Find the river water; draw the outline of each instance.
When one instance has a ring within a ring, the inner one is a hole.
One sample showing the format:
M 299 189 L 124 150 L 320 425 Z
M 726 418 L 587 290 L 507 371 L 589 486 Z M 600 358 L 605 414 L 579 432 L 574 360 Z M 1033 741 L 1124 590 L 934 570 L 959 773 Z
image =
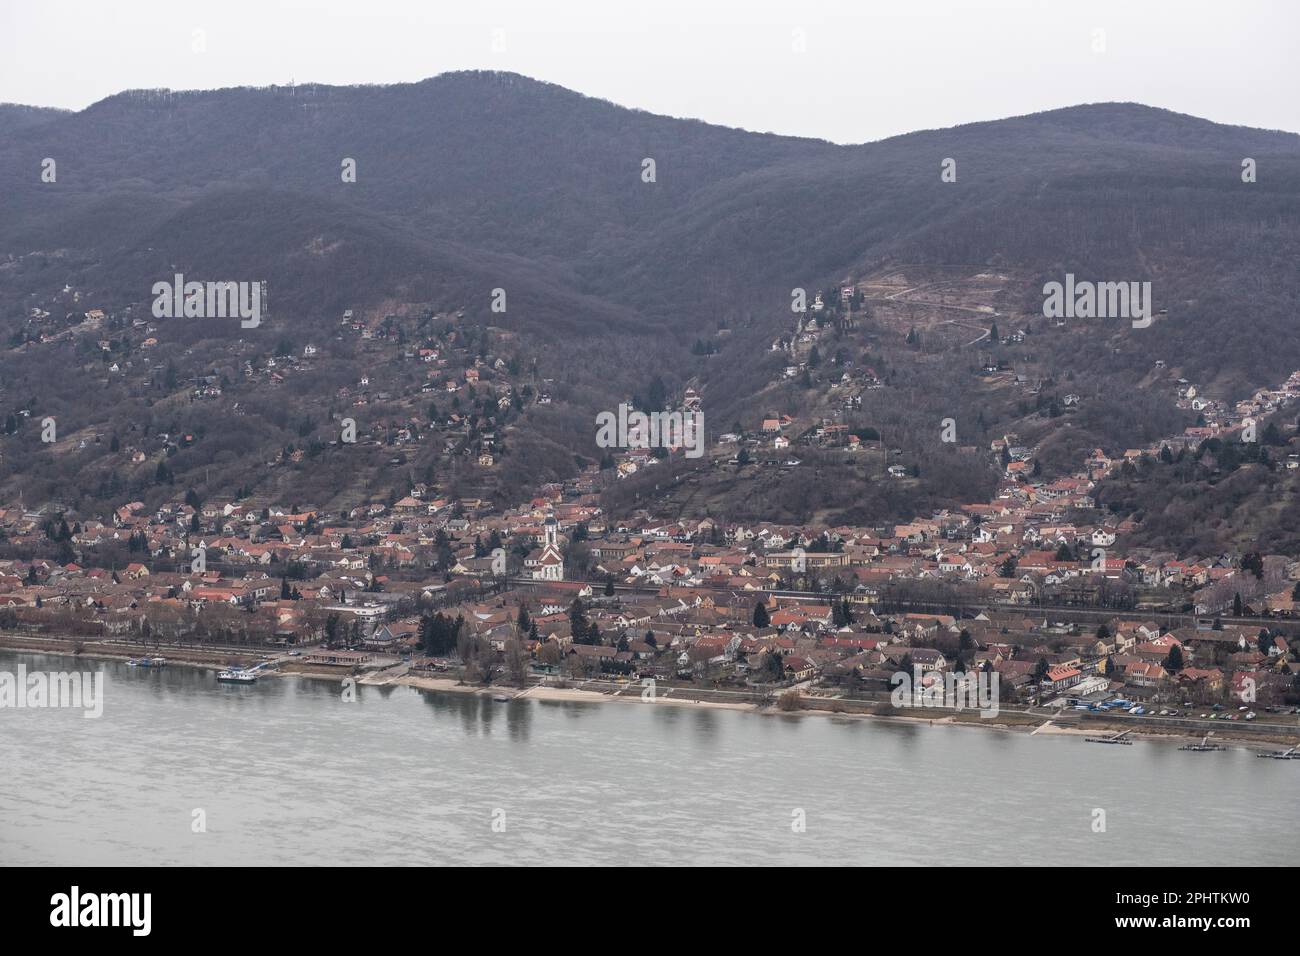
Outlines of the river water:
M 1241 747 L 1220 753 L 1179 753 L 1174 743 L 1140 741 L 1130 747 L 1089 745 L 1080 738 L 814 715 L 784 716 L 665 704 L 522 701 L 499 703 L 482 696 L 363 686 L 349 703 L 337 683 L 293 677 L 265 679 L 252 686 L 220 686 L 211 672 L 173 666 L 153 671 L 82 659 L 78 669 L 105 671 L 103 717 L 88 720 L 76 709 L 0 709 L 0 864 L 251 865 L 276 864 L 1085 864 L 1291 864 L 1300 848 L 1300 762 L 1260 760 Z M 0 671 L 63 671 L 70 658 L 0 652 Z

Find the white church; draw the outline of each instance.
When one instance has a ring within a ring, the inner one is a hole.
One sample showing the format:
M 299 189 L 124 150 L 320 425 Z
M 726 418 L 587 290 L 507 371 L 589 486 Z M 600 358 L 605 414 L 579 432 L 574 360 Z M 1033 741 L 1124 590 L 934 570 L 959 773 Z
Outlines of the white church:
M 564 580 L 564 559 L 558 545 L 558 528 L 554 515 L 548 515 L 545 521 L 542 547 L 535 549 L 529 553 L 524 562 L 525 569 L 534 580 L 555 581 Z

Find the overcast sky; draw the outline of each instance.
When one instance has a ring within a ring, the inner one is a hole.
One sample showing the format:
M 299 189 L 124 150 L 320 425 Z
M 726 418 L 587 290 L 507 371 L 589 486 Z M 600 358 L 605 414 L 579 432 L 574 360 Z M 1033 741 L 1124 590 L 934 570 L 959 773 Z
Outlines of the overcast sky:
M 1289 0 L 993 0 L 957 2 L 934 0 L 591 0 L 321 0 L 221 0 L 212 4 L 179 0 L 0 0 L 0 101 L 79 109 L 123 89 L 161 87 L 181 89 L 316 82 L 335 84 L 406 82 L 457 69 L 508 69 L 628 106 L 733 126 L 850 142 L 1087 102 L 1134 101 L 1235 124 L 1300 131 L 1300 3 Z

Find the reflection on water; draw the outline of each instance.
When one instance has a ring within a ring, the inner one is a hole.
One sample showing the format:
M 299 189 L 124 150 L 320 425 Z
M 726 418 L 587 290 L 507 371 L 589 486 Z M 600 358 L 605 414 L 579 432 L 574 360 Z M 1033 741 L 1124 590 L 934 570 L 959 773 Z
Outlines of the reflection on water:
M 1256 759 L 1242 748 L 1215 754 L 1181 753 L 1171 743 L 1141 742 L 1130 748 L 1095 747 L 1076 738 L 841 717 L 770 715 L 681 706 L 534 700 L 494 701 L 490 696 L 359 685 L 349 703 L 335 681 L 270 677 L 250 686 L 216 684 L 214 673 L 175 666 L 152 670 L 82 660 L 76 668 L 106 671 L 104 715 L 95 721 L 69 710 L 0 710 L 0 863 L 255 864 L 625 863 L 958 864 L 974 863 L 1211 864 L 1218 862 L 1291 863 L 1300 844 L 1293 828 L 1276 826 L 1300 812 L 1300 766 Z M 0 670 L 67 670 L 71 659 L 0 653 Z M 1092 809 L 1106 809 L 1107 833 L 1092 833 Z M 206 833 L 190 828 L 196 808 L 206 814 Z M 802 809 L 807 832 L 792 831 L 792 815 Z

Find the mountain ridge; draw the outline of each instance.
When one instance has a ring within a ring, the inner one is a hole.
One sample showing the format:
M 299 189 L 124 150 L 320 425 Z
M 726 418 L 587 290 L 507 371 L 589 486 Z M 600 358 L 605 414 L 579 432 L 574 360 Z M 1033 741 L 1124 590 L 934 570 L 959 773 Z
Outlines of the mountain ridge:
M 1300 139 L 1300 132 L 1225 123 L 1136 101 L 1106 100 L 1069 104 L 1036 111 L 956 123 L 948 126 L 924 127 L 872 140 L 842 143 L 821 138 L 748 129 L 691 117 L 660 113 L 567 88 L 561 84 L 532 77 L 513 71 L 479 70 L 454 70 L 411 81 L 383 84 L 329 84 L 310 81 L 290 86 L 275 84 L 263 86 L 240 85 L 206 89 L 128 88 L 95 101 L 79 110 L 14 103 L 0 103 L 0 111 L 12 108 L 51 114 L 49 118 L 81 114 L 104 106 L 146 102 L 154 97 L 212 97 L 248 93 L 288 93 L 295 97 L 300 89 L 304 95 L 352 93 L 361 94 L 432 90 L 439 85 L 473 84 L 509 86 L 521 86 L 571 100 L 647 116 L 762 137 L 853 149 L 880 144 L 920 134 L 954 132 L 996 124 L 1009 125 L 1021 121 L 1049 122 L 1124 110 L 1128 119 L 1174 121 L 1236 132 L 1283 138 L 1294 147 Z
M 1224 125 L 1139 104 L 1089 104 L 848 145 L 748 131 L 648 113 L 515 74 L 460 71 L 405 85 L 122 92 L 74 113 L 41 116 L 0 145 L 0 329 L 13 349 L 0 379 L 30 383 L 33 360 L 56 375 L 60 323 L 72 327 L 80 311 L 66 292 L 118 316 L 147 312 L 151 282 L 180 270 L 194 277 L 269 280 L 270 332 L 300 347 L 337 336 L 338 316 L 349 308 L 369 322 L 426 316 L 401 334 L 429 336 L 428 315 L 519 336 L 516 359 L 544 359 L 543 377 L 565 376 L 554 405 L 533 412 L 549 448 L 599 458 L 584 420 L 636 394 L 678 394 L 691 382 L 707 396 L 710 420 L 748 427 L 772 411 L 841 416 L 865 428 L 888 421 L 903 453 L 929 465 L 926 423 L 965 407 L 989 429 L 1040 431 L 1042 408 L 1073 388 L 1107 399 L 1131 391 L 1152 419 L 1144 425 L 1116 412 L 1076 415 L 1057 456 L 1063 467 L 1082 444 L 1126 445 L 1165 420 L 1149 369 L 1156 358 L 1223 397 L 1279 380 L 1300 365 L 1300 346 L 1291 335 L 1300 283 L 1284 266 L 1300 249 L 1300 136 Z M 1138 335 L 1108 327 L 1043 330 L 1016 347 L 989 344 L 989 321 L 950 336 L 952 317 L 985 314 L 938 300 L 866 299 L 863 312 L 825 344 L 846 375 L 866 366 L 893 369 L 890 388 L 906 389 L 906 417 L 870 401 L 859 411 L 836 410 L 830 368 L 822 366 L 803 389 L 787 377 L 791 358 L 770 346 L 793 328 L 792 289 L 838 297 L 836 286 L 888 279 L 890 270 L 937 279 L 953 304 L 968 301 L 971 275 L 1006 274 L 996 297 L 979 301 L 1004 329 L 1042 327 L 1041 285 L 1060 275 L 1152 281 L 1169 316 Z M 158 326 L 159 359 L 201 378 L 206 351 L 230 348 L 237 331 L 190 326 Z M 976 372 L 991 362 L 1054 384 L 1034 401 L 982 384 Z M 1261 166 L 1257 183 L 1242 184 L 1239 162 L 1252 154 Z M 57 182 L 39 181 L 43 156 L 59 161 Z M 943 491 L 922 475 L 919 485 L 937 506 Z M 356 159 L 356 182 L 339 176 L 343 159 Z M 956 182 L 943 182 L 941 163 L 956 159 Z M 497 288 L 509 294 L 505 313 L 490 308 Z M 798 507 L 800 496 L 777 491 L 783 507 Z M 831 514 L 853 486 L 823 502 Z M 559 475 L 566 465 L 554 456 L 542 470 Z M 655 160 L 654 181 L 643 178 L 645 159 Z M 891 509 L 906 495 L 879 497 Z M 60 398 L 76 415 L 77 395 Z

